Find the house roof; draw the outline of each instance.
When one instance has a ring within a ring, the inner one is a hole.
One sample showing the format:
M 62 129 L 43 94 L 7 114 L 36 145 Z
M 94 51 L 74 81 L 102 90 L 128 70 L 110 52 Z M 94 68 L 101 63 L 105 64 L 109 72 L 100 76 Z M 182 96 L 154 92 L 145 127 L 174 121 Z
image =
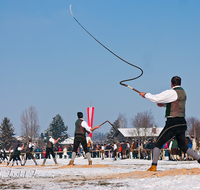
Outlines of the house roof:
M 66 139 L 62 142 L 59 144 L 73 144 L 74 142 L 74 137 L 70 137 Z M 90 140 L 92 143 L 91 137 L 86 137 L 87 142 Z
M 153 130 L 152 128 L 138 128 L 140 129 L 132 128 L 118 128 L 118 129 L 124 137 L 142 137 L 149 136 L 153 136 L 157 137 L 159 135 L 163 128 L 156 128 L 156 132 L 154 135 Z

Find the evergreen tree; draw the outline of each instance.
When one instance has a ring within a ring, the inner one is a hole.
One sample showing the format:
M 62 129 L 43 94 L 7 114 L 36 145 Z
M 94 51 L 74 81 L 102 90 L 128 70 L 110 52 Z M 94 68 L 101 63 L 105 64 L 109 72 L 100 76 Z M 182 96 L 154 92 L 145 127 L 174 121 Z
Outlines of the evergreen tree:
M 10 121 L 6 116 L 3 120 L 2 124 L 1 122 L 0 131 L 0 144 L 1 148 L 4 148 L 9 149 L 13 141 L 14 140 L 16 139 L 13 136 L 17 134 L 14 134 L 14 128 L 11 126 L 13 126 L 11 122 L 10 124 Z
M 44 136 L 45 137 L 43 133 L 40 134 L 40 139 L 43 140 L 44 140 Z
M 111 143 L 113 143 L 114 139 L 114 135 L 116 131 L 114 131 L 116 130 L 112 127 L 108 133 L 107 134 L 105 141 L 106 144 Z
M 68 132 L 67 134 L 68 126 L 65 126 L 64 122 L 62 118 L 58 113 L 54 118 L 53 116 L 53 120 L 50 124 L 49 128 L 47 130 L 47 134 L 50 130 L 52 132 L 53 136 L 54 139 L 58 139 L 59 137 L 62 138 L 58 141 L 60 142 L 64 141 L 67 137 L 68 139 Z

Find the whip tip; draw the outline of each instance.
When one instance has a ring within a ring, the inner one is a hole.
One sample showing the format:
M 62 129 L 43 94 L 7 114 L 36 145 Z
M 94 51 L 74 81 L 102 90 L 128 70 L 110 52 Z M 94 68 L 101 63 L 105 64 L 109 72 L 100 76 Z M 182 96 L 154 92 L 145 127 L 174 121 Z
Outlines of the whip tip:
M 71 6 L 73 5 L 70 5 L 70 12 L 73 17 L 74 17 L 72 11 Z

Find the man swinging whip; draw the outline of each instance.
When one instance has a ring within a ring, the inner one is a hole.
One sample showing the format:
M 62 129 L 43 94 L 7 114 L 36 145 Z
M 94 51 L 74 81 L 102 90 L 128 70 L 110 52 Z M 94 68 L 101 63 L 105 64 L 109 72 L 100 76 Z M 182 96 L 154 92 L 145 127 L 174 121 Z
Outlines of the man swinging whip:
M 177 140 L 179 148 L 185 153 L 186 153 L 191 156 L 195 159 L 200 163 L 200 156 L 199 156 L 191 149 L 186 146 L 185 141 L 185 131 L 187 130 L 187 126 L 185 118 L 185 110 L 186 94 L 182 87 L 181 86 L 181 78 L 177 76 L 174 76 L 171 80 L 171 87 L 173 87 L 169 90 L 164 91 L 159 94 L 153 95 L 151 93 L 139 92 L 142 97 L 147 99 L 155 103 L 160 107 L 166 107 L 166 111 L 165 116 L 167 118 L 165 126 L 159 135 L 155 144 L 155 146 L 153 150 L 153 157 L 152 166 L 146 171 L 156 171 L 157 169 L 157 164 L 162 146 L 170 139 L 175 136 Z
M 72 157 L 68 165 L 73 165 L 79 145 L 81 143 L 85 153 L 85 157 L 88 159 L 89 165 L 92 165 L 92 161 L 91 158 L 87 145 L 86 136 L 86 132 L 89 133 L 90 133 L 96 129 L 97 129 L 101 126 L 96 126 L 92 128 L 90 128 L 86 122 L 86 121 L 83 120 L 83 114 L 82 112 L 78 112 L 77 114 L 78 118 L 76 122 L 75 123 L 75 133 L 74 144 L 72 153 Z

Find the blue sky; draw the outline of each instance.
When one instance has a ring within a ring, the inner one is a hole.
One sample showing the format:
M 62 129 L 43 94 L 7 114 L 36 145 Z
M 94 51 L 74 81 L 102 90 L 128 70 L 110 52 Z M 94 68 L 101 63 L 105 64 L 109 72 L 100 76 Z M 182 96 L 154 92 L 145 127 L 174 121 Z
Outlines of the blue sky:
M 99 1 L 45 0 L 41 1 L 37 0 L 31 1 L 19 0 L 1 1 L 0 0 L 0 92 L 1 96 L 0 105 L 0 119 L 8 117 L 15 128 L 15 132 L 20 135 L 21 122 L 20 118 L 22 111 L 32 106 L 36 108 L 42 133 L 47 128 L 56 114 L 60 114 L 65 123 L 69 127 L 68 131 L 71 137 L 74 131 L 74 123 L 77 118 L 76 113 L 82 111 L 86 120 L 86 108 L 91 104 L 95 107 L 94 120 L 94 125 L 98 125 L 107 120 L 114 122 L 120 113 L 126 115 L 130 127 L 130 119 L 140 112 L 152 110 L 157 126 L 162 128 L 165 122 L 164 115 L 164 109 L 158 107 L 153 103 L 140 97 L 136 92 L 119 85 L 119 81 L 134 77 L 140 74 L 139 70 L 126 64 L 115 57 L 96 42 L 76 23 L 70 13 L 69 8 L 71 3 L 74 16 L 86 29 L 102 43 L 122 58 L 142 68 L 144 72 L 142 78 L 126 83 L 140 91 L 150 92 L 154 94 L 170 88 L 170 79 L 175 75 L 182 77 L 182 86 L 187 94 L 186 113 L 187 117 L 193 116 L 199 118 L 200 113 L 199 106 L 199 97 L 200 91 L 198 87 L 200 64 L 200 27 L 199 23 L 200 17 L 200 1 L 178 0 L 171 1 L 163 0 L 141 0 L 113 1 L 103 0 Z M 99 129 L 100 133 L 110 131 L 110 126 L 106 124 Z

